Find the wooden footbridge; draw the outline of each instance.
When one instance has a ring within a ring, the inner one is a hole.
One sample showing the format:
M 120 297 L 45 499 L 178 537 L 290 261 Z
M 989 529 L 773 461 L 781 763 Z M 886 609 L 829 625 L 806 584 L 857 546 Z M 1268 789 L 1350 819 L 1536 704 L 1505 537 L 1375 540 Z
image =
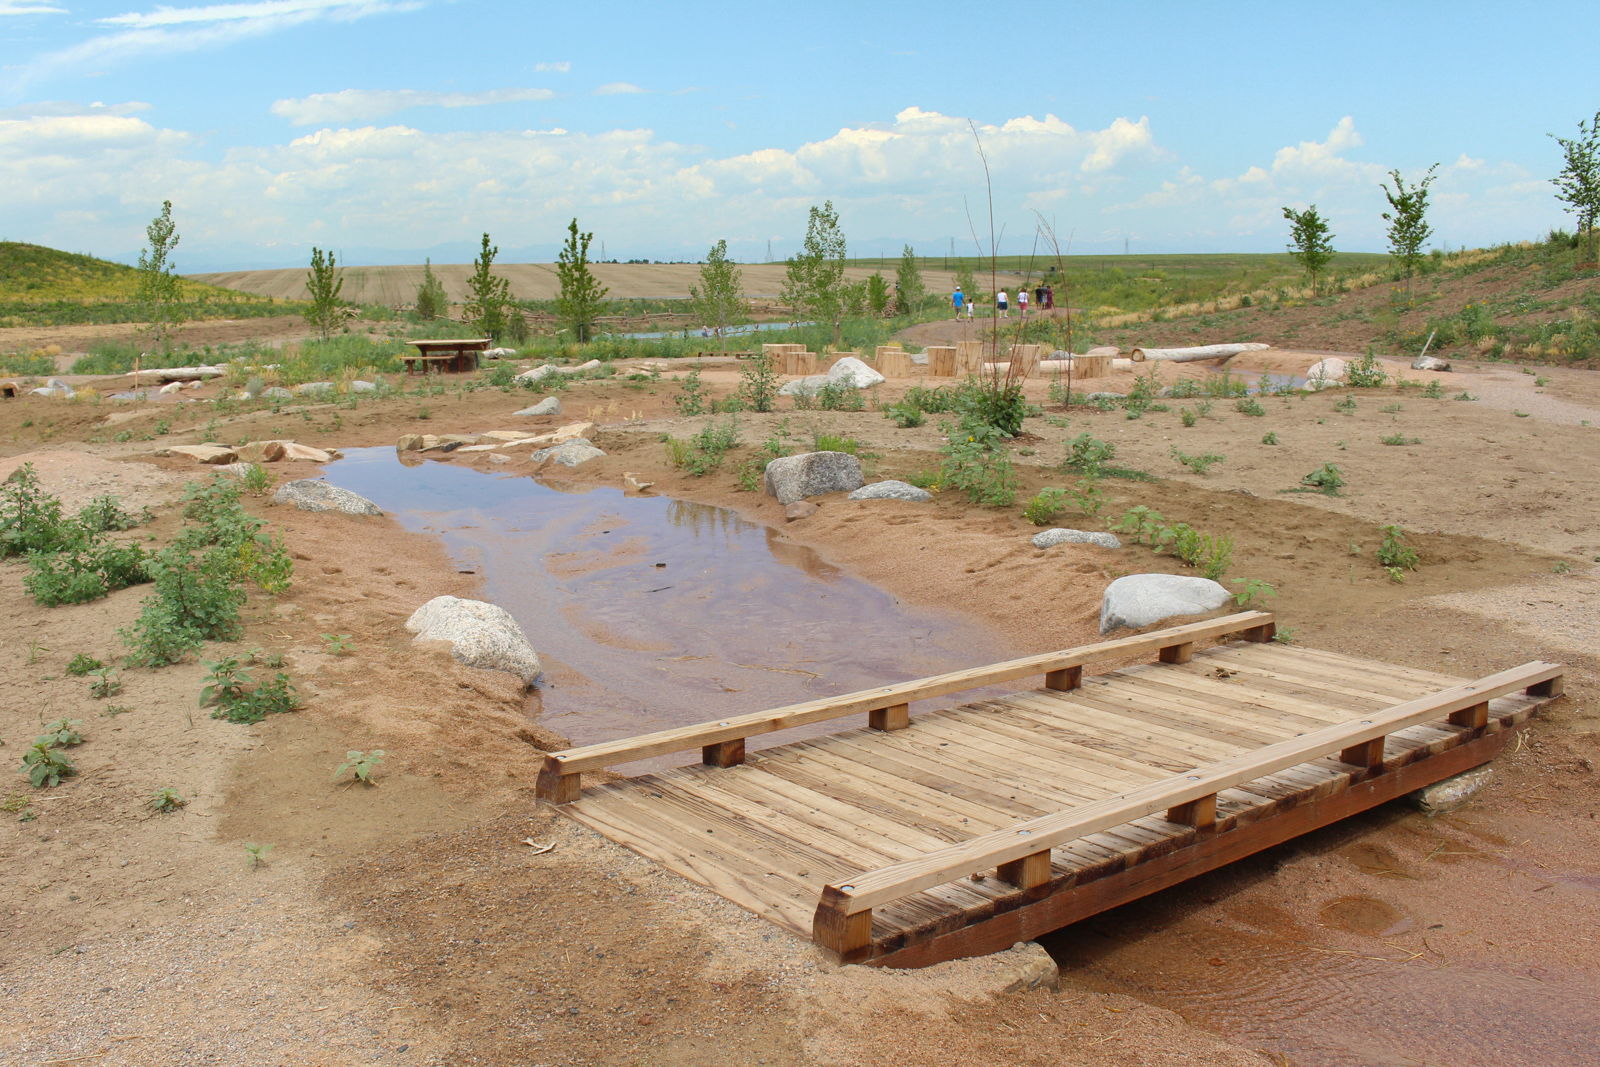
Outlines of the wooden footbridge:
M 910 967 L 995 951 L 1184 880 L 1488 761 L 1536 707 L 1562 692 L 1563 666 L 1536 661 L 1474 681 L 1273 642 L 1273 616 L 1247 612 L 1215 620 L 549 755 L 539 779 L 539 795 L 595 830 L 847 960 Z M 582 772 L 698 747 L 704 764 L 581 788 Z M 1044 687 L 909 717 L 908 702 L 1043 674 Z M 745 754 L 744 738 L 864 712 L 869 726 Z M 1085 675 L 1085 666 L 1131 662 L 1107 674 Z

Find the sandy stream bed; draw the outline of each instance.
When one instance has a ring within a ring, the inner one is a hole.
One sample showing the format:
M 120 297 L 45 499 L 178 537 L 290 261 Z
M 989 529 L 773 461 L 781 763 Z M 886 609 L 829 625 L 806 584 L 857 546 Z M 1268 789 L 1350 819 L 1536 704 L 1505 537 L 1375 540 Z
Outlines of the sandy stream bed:
M 20 566 L 0 567 L 1 735 L 16 759 L 41 720 L 82 717 L 81 777 L 32 798 L 37 818 L 0 832 L 8 926 L 0 958 L 0 1061 L 15 1062 L 310 1064 L 368 1063 L 921 1064 L 983 1056 L 1021 1064 L 1345 1063 L 1291 1028 L 1275 1036 L 1182 1002 L 1152 977 L 1202 929 L 1241 956 L 1286 943 L 1393 960 L 1387 967 L 1523 975 L 1568 991 L 1592 989 L 1600 852 L 1596 842 L 1594 556 L 1600 555 L 1600 469 L 1588 416 L 1534 407 L 1539 397 L 1594 411 L 1592 378 L 1555 371 L 1542 394 L 1520 375 L 1494 371 L 1446 376 L 1450 392 L 1472 391 L 1476 404 L 1363 391 L 1351 416 L 1331 411 L 1337 395 L 1262 400 L 1268 415 L 1247 418 L 1222 401 L 1192 429 L 1170 414 L 1072 413 L 1065 429 L 1033 418 L 1017 455 L 1025 494 L 1052 483 L 1065 440 L 1085 430 L 1118 444 L 1120 462 L 1160 474 L 1161 483 L 1111 482 L 1108 515 L 1136 502 L 1239 539 L 1231 576 L 1266 578 L 1281 594 L 1267 605 L 1309 645 L 1474 676 L 1539 656 L 1569 663 L 1568 696 L 1545 713 L 1477 806 L 1446 822 L 1387 808 L 1280 848 L 1092 924 L 1055 949 L 1068 964 L 1061 991 L 993 996 L 994 973 L 975 961 L 907 975 L 839 967 L 758 919 L 533 804 L 539 748 L 561 744 L 536 722 L 537 702 L 508 679 L 411 652 L 401 623 L 418 604 L 437 594 L 475 595 L 481 579 L 456 573 L 438 542 L 387 520 L 315 515 L 248 504 L 283 532 L 297 558 L 295 586 L 283 597 L 252 596 L 240 645 L 284 654 L 308 707 L 253 728 L 217 723 L 196 707 L 200 664 L 124 672 L 125 692 L 99 702 L 61 668 L 77 650 L 111 660 L 144 592 L 126 589 L 97 604 L 40 610 L 23 594 Z M 947 493 L 931 506 L 825 499 L 818 515 L 787 526 L 773 501 L 736 490 L 748 448 L 704 480 L 663 468 L 660 431 L 683 436 L 703 421 L 670 418 L 671 383 L 581 383 L 562 395 L 567 417 L 595 415 L 607 455 L 572 476 L 615 486 L 626 469 L 673 495 L 728 506 L 904 599 L 963 611 L 1024 654 L 1094 639 L 1101 587 L 1117 572 L 1179 568 L 1142 548 L 1033 550 L 1018 511 L 978 511 Z M 159 444 L 199 440 L 182 408 L 167 403 L 106 428 L 103 409 L 29 399 L 0 407 L 0 476 L 26 458 L 73 503 L 107 491 L 157 511 L 156 537 L 177 528 L 170 502 L 196 468 L 146 455 Z M 389 444 L 400 434 L 507 427 L 529 395 L 486 393 L 221 419 L 227 438 L 277 436 L 346 447 Z M 743 442 L 826 429 L 857 436 L 880 477 L 934 466 L 937 426 L 902 431 L 872 412 L 741 416 Z M 1425 565 L 1400 586 L 1371 562 L 1381 523 L 1403 524 Z M 1449 1035 L 1423 1027 L 1409 1045 L 1403 1029 L 1383 1037 L 1382 1055 L 1462 1063 Z M 330 781 L 347 748 L 389 752 L 376 790 Z M 1342 498 L 1279 493 L 1321 462 L 1338 462 L 1349 484 Z M 1473 1062 L 1570 1062 L 1556 1049 L 1488 1043 Z M 1228 455 L 1207 479 L 1184 472 L 1166 455 L 1171 446 Z M 181 814 L 153 816 L 141 802 L 160 785 L 193 798 Z M 1373 901 L 1409 922 L 1339 921 L 1346 900 Z M 1539 1020 L 1549 1033 L 1593 1026 L 1589 994 L 1572 992 L 1572 1019 Z M 329 657 L 322 632 L 351 633 L 356 652 Z M 272 843 L 266 866 L 247 870 L 243 843 Z M 137 440 L 162 417 L 174 431 L 154 441 Z M 1377 440 L 1397 431 L 1424 442 L 1400 448 Z M 721 394 L 735 377 L 713 370 L 705 378 Z M 84 444 L 128 428 L 134 441 Z M 525 838 L 557 846 L 536 857 Z M 279 479 L 316 474 L 303 463 Z

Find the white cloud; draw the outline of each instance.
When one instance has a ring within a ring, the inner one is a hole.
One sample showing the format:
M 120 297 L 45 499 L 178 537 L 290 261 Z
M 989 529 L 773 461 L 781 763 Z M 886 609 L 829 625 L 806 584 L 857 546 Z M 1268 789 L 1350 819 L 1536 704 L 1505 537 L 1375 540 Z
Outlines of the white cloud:
M 568 73 L 571 66 L 570 62 L 564 61 L 559 62 L 540 62 L 535 64 L 534 71 L 539 72 Z
M 471 93 L 455 92 L 447 93 L 410 90 L 344 90 L 336 93 L 316 94 L 303 98 L 277 100 L 271 107 L 272 114 L 289 119 L 293 125 L 336 124 L 376 119 L 415 107 L 459 108 L 505 103 L 552 99 L 556 95 L 552 90 L 537 88 L 504 88 Z
M 159 55 L 176 54 L 223 46 L 325 17 L 346 22 L 371 15 L 417 10 L 424 0 L 266 0 L 258 3 L 240 3 L 181 8 L 161 6 L 150 12 L 135 12 L 98 20 L 116 31 L 96 36 L 55 52 L 44 53 L 8 70 L 3 83 L 13 93 L 52 75 L 103 71 L 106 67 Z
M 8 108 L 0 108 L 0 120 L 101 115 L 123 116 L 150 110 L 151 104 L 140 102 L 127 102 L 108 106 L 100 101 L 85 105 L 70 101 L 41 101 Z
M 10 2 L 0 0 L 0 16 L 17 15 L 67 13 L 67 9 L 40 3 L 31 3 L 24 0 L 14 0 Z
M 594 90 L 594 95 L 643 94 L 649 91 L 634 84 L 626 82 L 612 82 L 600 86 Z

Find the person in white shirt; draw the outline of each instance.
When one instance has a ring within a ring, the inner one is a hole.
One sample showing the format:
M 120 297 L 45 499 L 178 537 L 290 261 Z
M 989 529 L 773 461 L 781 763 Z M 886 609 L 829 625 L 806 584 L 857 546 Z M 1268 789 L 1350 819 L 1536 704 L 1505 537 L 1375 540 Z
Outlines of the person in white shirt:
M 1006 291 L 998 291 L 996 299 L 996 306 L 999 317 L 1009 317 L 1008 312 L 1008 297 Z
M 1017 300 L 1020 315 L 1025 318 L 1028 305 L 1028 293 L 1025 287 L 1019 290 Z

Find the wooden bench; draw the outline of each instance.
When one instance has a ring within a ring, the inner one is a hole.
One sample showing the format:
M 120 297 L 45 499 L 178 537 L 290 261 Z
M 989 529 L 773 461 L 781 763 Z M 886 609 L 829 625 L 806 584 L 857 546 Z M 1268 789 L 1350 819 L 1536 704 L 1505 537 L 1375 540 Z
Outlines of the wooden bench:
M 413 356 L 405 355 L 400 357 L 405 363 L 408 376 L 414 374 L 416 365 L 421 363 L 424 374 L 435 365 L 442 371 L 463 372 L 478 369 L 479 355 L 489 348 L 492 341 L 488 338 L 476 339 L 413 340 L 407 343 L 419 349 L 419 355 Z

